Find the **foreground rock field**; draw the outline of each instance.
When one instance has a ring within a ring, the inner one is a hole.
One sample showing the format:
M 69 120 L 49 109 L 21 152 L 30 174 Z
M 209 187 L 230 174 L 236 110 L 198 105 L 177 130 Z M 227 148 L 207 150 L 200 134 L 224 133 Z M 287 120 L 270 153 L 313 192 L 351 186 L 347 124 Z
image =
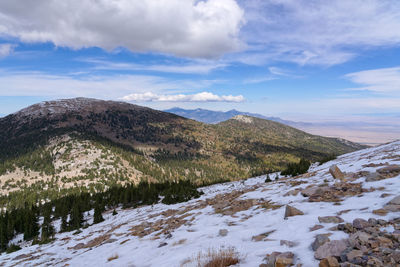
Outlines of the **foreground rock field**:
M 281 177 L 277 174 L 270 174 L 272 182 L 265 183 L 265 176 L 201 188 L 204 193 L 199 199 L 174 205 L 160 204 L 133 209 L 117 210 L 118 214 L 113 216 L 110 211 L 103 214 L 105 221 L 87 228 L 76 234 L 68 233 L 57 234 L 54 243 L 30 246 L 22 243 L 23 249 L 13 253 L 0 255 L 0 266 L 38 265 L 45 266 L 201 266 L 210 250 L 228 250 L 238 258 L 238 266 L 400 266 L 400 141 L 392 143 L 347 154 L 319 166 L 312 166 L 307 174 L 291 178 Z M 86 218 L 92 220 L 92 212 Z

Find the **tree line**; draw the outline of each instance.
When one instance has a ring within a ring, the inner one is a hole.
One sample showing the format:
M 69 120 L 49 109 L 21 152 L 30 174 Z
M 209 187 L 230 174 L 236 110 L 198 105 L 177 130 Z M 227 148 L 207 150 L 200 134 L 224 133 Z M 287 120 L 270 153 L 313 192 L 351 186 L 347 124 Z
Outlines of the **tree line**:
M 193 198 L 197 198 L 202 194 L 197 189 L 195 185 L 188 181 L 153 183 L 142 182 L 137 185 L 129 184 L 122 186 L 114 186 L 105 191 L 92 194 L 88 193 L 83 193 L 65 196 L 48 202 L 43 204 L 39 202 L 35 205 L 30 205 L 26 204 L 23 208 L 18 208 L 0 212 L 0 252 L 6 251 L 11 252 L 19 248 L 14 244 L 9 243 L 17 234 L 23 234 L 23 240 L 33 240 L 33 243 L 43 243 L 50 242 L 53 238 L 56 231 L 53 225 L 54 220 L 61 220 L 61 226 L 59 232 L 63 232 L 77 230 L 83 227 L 89 226 L 89 222 L 85 218 L 84 213 L 94 209 L 93 224 L 103 222 L 102 211 L 114 209 L 114 215 L 116 207 L 130 208 L 142 205 L 149 205 L 157 203 L 160 201 L 165 204 L 172 204 L 187 201 Z M 42 221 L 41 226 L 38 221 Z

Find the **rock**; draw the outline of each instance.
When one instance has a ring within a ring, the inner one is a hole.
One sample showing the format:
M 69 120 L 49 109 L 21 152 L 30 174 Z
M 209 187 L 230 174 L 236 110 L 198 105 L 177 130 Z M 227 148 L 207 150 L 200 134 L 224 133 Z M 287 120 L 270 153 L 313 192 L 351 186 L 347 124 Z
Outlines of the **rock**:
M 320 234 L 316 236 L 314 241 L 311 246 L 313 250 L 314 251 L 315 251 L 321 246 L 326 243 L 330 241 L 329 237 L 327 237 L 327 236 L 323 234 Z
M 293 263 L 294 254 L 291 252 L 280 253 L 276 258 L 275 265 L 275 267 L 287 267 L 292 265 Z
M 378 173 L 376 172 L 372 172 L 374 173 L 369 173 L 366 177 L 365 181 L 368 182 L 378 181 L 384 179 L 384 177 Z
M 338 260 L 334 257 L 329 257 L 322 259 L 319 264 L 319 267 L 338 267 L 340 266 Z
M 383 216 L 387 215 L 388 211 L 389 210 L 381 209 L 375 209 L 377 210 L 373 210 L 373 214 L 374 214 L 378 215 Z
M 318 217 L 319 222 L 322 223 L 340 223 L 344 221 L 341 217 L 337 216 L 325 216 L 321 217 Z
M 298 209 L 295 208 L 289 205 L 286 205 L 285 214 L 285 218 L 293 216 L 302 215 L 304 215 L 304 213 Z
M 334 240 L 324 244 L 318 248 L 314 255 L 315 258 L 320 260 L 327 257 L 334 256 L 339 257 L 342 253 L 342 252 L 346 250 L 348 246 L 348 244 L 347 240 Z
M 271 231 L 257 235 L 252 237 L 252 241 L 253 241 L 257 242 L 262 241 L 269 235 L 274 232 L 274 231 L 275 230 Z
M 400 205 L 399 205 L 388 204 L 384 206 L 384 209 L 391 212 L 399 212 L 400 210 Z
M 315 194 L 319 194 L 323 193 L 323 191 L 320 187 L 316 186 L 312 186 L 302 190 L 301 193 L 304 197 L 308 197 Z
M 309 228 L 309 230 L 310 232 L 318 230 L 324 228 L 324 226 L 318 224 L 316 225 L 312 226 L 314 227 Z
M 399 174 L 400 172 L 400 165 L 388 165 L 388 166 L 378 169 L 377 172 L 382 175 L 386 178 L 390 178 L 395 176 Z
M 370 238 L 372 238 L 373 237 L 369 234 L 361 231 L 358 231 L 357 233 L 351 234 L 348 240 L 351 246 L 358 248 L 359 248 L 363 245 L 367 244 L 368 243 Z
M 168 245 L 168 243 L 164 242 L 163 242 L 159 244 L 158 248 Z
M 271 254 L 267 255 L 265 259 L 267 260 L 267 266 L 270 267 L 275 267 L 275 264 L 277 256 L 281 254 L 281 252 L 272 252 Z
M 361 257 L 363 256 L 363 252 L 359 250 L 354 250 L 350 251 L 350 252 L 346 254 L 347 258 L 347 260 L 351 262 L 356 258 Z
M 330 174 L 336 179 L 341 179 L 339 180 L 343 181 L 345 180 L 344 176 L 345 177 L 343 173 L 337 166 L 338 165 L 332 165 L 329 169 Z
M 357 228 L 358 229 L 363 229 L 369 227 L 370 225 L 366 220 L 359 218 L 353 220 L 353 227 Z
M 386 204 L 390 205 L 400 205 L 400 196 L 398 196 L 394 198 Z
M 280 245 L 282 245 L 280 246 L 285 245 L 291 248 L 292 247 L 294 247 L 298 245 L 298 242 L 295 242 L 287 240 L 280 240 Z
M 220 229 L 219 232 L 219 236 L 220 236 L 224 237 L 227 236 L 228 232 L 228 230 L 226 229 Z

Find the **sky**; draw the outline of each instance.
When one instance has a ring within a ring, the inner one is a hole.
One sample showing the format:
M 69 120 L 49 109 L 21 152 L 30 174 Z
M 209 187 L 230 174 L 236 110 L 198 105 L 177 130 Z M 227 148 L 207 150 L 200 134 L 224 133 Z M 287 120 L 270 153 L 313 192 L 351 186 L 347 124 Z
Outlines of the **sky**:
M 158 109 L 165 109 L 173 107 L 225 110 L 235 109 L 301 121 L 365 121 L 400 120 L 400 0 L 217 0 L 78 0 L 62 1 L 40 0 L 0 0 L 0 115 L 3 116 L 40 101 L 64 98 L 83 97 L 125 101 Z

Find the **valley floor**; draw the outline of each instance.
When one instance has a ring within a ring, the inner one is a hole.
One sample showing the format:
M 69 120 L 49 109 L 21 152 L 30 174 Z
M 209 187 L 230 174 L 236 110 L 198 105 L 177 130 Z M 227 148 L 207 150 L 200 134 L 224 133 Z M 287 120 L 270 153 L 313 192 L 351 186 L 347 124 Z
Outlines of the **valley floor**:
M 114 216 L 109 211 L 103 214 L 105 221 L 90 227 L 75 235 L 70 232 L 56 235 L 56 240 L 50 244 L 29 246 L 10 254 L 0 254 L 0 266 L 38 265 L 45 266 L 197 266 L 199 253 L 206 253 L 209 249 L 234 248 L 239 254 L 240 261 L 238 266 L 257 266 L 267 263 L 267 259 L 273 260 L 266 255 L 275 252 L 292 252 L 294 265 L 299 263 L 303 266 L 318 266 L 319 262 L 315 257 L 323 258 L 330 250 L 323 245 L 315 251 L 310 247 L 317 235 L 324 234 L 331 240 L 345 240 L 347 251 L 360 250 L 366 255 L 361 247 L 357 250 L 353 240 L 360 241 L 353 235 L 363 232 L 377 238 L 380 248 L 385 241 L 382 237 L 395 236 L 399 239 L 400 219 L 400 198 L 397 204 L 387 205 L 389 201 L 400 195 L 400 172 L 397 167 L 400 163 L 400 141 L 393 143 L 363 150 L 341 156 L 320 166 L 312 166 L 308 173 L 299 177 L 287 178 L 282 177 L 266 184 L 264 176 L 201 188 L 204 193 L 200 198 L 188 202 L 171 205 L 160 204 L 133 209 L 117 210 L 118 214 Z M 348 181 L 341 183 L 334 179 L 328 170 L 334 163 L 345 173 Z M 292 206 L 304 214 L 285 218 L 285 211 Z M 388 249 L 399 250 L 394 238 L 389 240 Z M 366 226 L 364 220 L 352 221 L 359 218 L 367 220 L 373 218 Z M 364 245 L 370 252 L 374 249 Z M 386 259 L 376 257 L 384 263 Z M 375 235 L 367 231 L 377 231 Z M 270 178 L 274 179 L 276 174 L 272 174 Z M 361 229 L 356 222 L 361 222 Z

